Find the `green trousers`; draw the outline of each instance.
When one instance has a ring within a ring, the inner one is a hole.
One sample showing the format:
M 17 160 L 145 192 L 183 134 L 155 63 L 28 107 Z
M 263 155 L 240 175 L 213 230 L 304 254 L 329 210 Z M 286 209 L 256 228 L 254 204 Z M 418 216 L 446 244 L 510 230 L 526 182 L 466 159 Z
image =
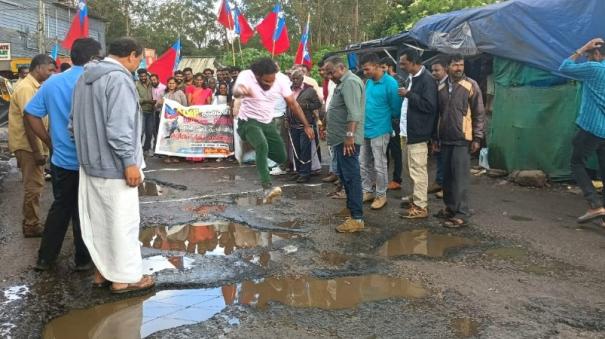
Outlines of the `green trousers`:
M 264 124 L 253 119 L 249 119 L 246 121 L 240 119 L 238 122 L 238 127 L 237 131 L 242 140 L 246 141 L 255 149 L 256 157 L 256 165 L 263 188 L 267 188 L 271 186 L 271 180 L 268 165 L 268 158 L 279 164 L 286 162 L 287 158 L 286 150 L 281 136 L 274 123 Z

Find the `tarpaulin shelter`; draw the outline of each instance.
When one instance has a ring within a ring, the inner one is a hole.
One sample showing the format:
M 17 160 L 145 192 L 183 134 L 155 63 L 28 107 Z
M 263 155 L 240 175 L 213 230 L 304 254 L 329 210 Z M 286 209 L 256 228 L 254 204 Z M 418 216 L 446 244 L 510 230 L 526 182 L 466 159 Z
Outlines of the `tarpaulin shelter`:
M 605 22 L 598 15 L 605 13 L 605 0 L 509 0 L 491 5 L 429 16 L 419 21 L 410 31 L 394 36 L 358 44 L 358 49 L 369 50 L 393 45 L 404 48 L 411 44 L 442 53 L 474 56 L 483 53 L 493 55 L 493 78 L 496 86 L 489 141 L 489 159 L 491 167 L 509 170 L 540 169 L 556 180 L 564 180 L 570 177 L 571 140 L 576 129 L 574 122 L 579 110 L 581 85 L 569 79 L 559 77 L 558 68 L 562 61 L 590 39 L 605 36 Z M 346 50 L 354 52 L 356 45 L 349 45 Z

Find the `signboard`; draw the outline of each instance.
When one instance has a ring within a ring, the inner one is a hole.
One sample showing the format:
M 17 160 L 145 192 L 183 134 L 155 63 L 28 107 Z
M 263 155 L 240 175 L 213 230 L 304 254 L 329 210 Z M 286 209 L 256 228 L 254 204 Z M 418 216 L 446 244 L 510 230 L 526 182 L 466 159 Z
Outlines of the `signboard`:
M 224 158 L 233 155 L 234 143 L 233 119 L 228 105 L 183 106 L 174 101 L 165 99 L 161 114 L 155 153 L 165 155 L 185 157 Z
M 11 60 L 11 44 L 9 43 L 0 43 L 0 60 Z

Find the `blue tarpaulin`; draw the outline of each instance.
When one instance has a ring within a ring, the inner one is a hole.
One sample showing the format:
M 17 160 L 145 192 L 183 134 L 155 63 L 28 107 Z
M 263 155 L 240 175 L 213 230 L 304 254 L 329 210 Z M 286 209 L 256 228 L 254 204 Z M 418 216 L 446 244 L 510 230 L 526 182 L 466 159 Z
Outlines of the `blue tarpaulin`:
M 605 21 L 602 17 L 605 12 L 605 0 L 511 0 L 478 8 L 466 9 L 427 17 L 419 21 L 409 33 L 411 37 L 430 48 L 447 54 L 457 53 L 471 55 L 483 52 L 529 64 L 541 69 L 556 73 L 563 60 L 588 41 L 596 37 L 605 37 Z

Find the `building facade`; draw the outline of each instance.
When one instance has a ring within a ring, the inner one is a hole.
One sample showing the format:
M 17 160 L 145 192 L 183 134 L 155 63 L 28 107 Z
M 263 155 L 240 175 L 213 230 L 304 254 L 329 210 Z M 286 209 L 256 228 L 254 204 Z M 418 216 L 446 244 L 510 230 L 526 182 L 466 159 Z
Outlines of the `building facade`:
M 29 0 L 0 0 L 0 44 L 10 43 L 10 60 L 0 60 L 0 70 L 6 71 L 12 67 L 21 60 L 23 62 L 39 53 L 41 48 L 43 53 L 49 53 L 57 41 L 60 43 L 66 35 L 72 20 L 77 11 L 75 7 L 67 5 L 69 1 Z M 94 15 L 89 11 L 89 36 L 95 39 L 105 46 L 105 21 L 101 18 Z M 43 34 L 39 34 L 38 26 L 43 18 Z M 59 55 L 69 55 L 68 51 L 59 48 Z M 42 3 L 43 11 L 41 16 L 40 3 Z

